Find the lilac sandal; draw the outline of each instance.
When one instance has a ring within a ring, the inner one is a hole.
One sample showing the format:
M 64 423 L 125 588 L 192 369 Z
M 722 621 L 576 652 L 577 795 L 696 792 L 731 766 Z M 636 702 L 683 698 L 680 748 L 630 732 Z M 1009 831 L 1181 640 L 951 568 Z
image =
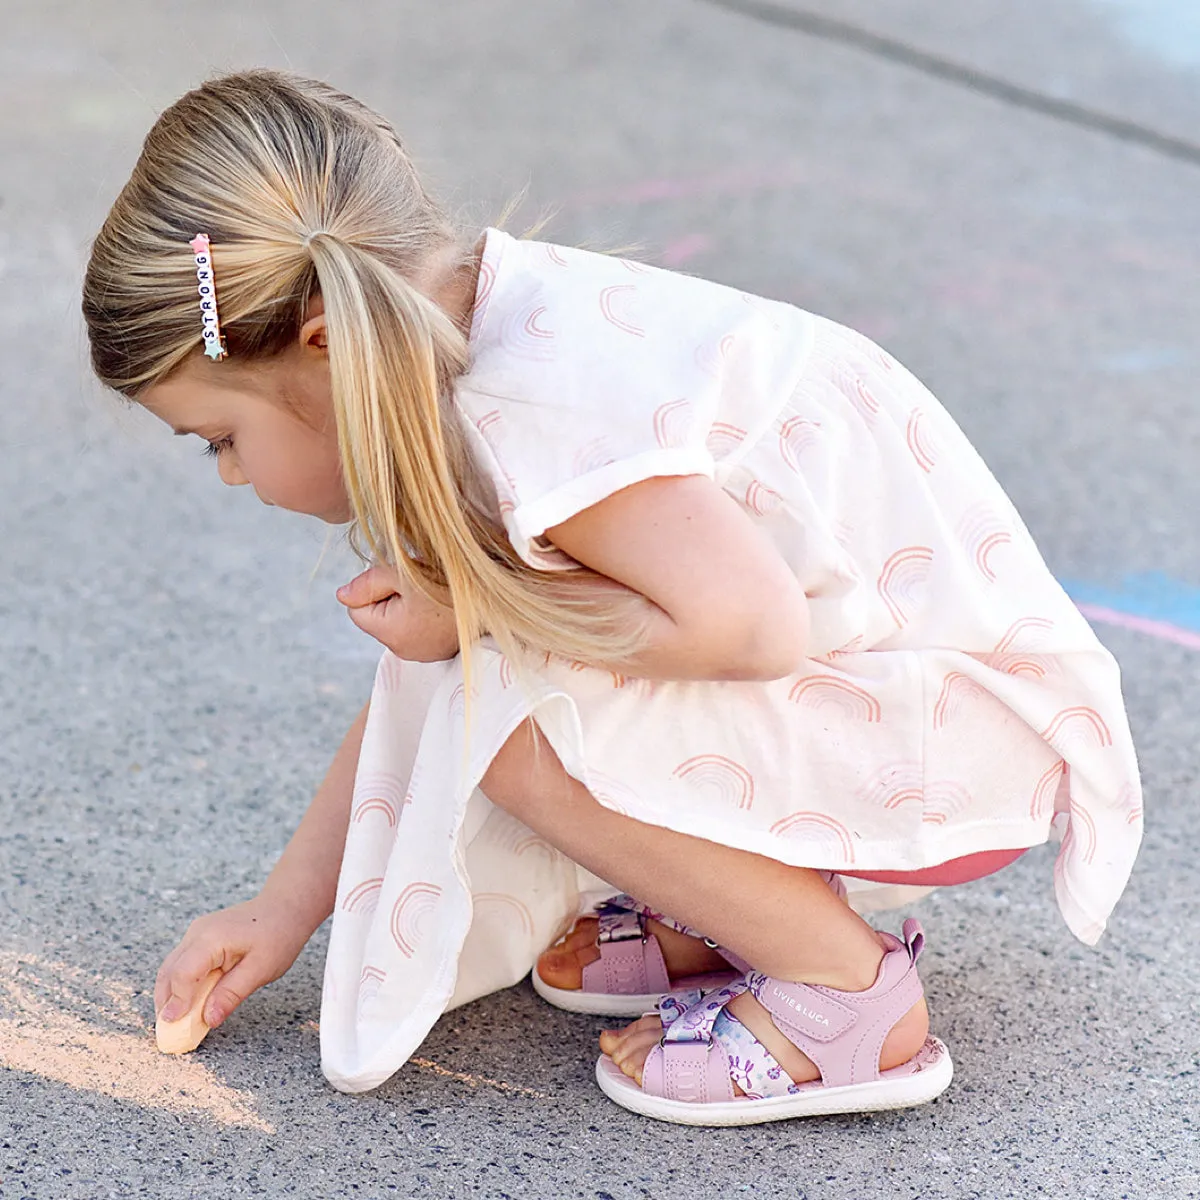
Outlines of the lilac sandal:
M 542 981 L 535 965 L 532 975 L 533 988 L 548 1003 L 568 1011 L 592 1015 L 636 1017 L 656 1011 L 660 999 L 668 990 L 684 988 L 702 993 L 718 989 L 732 982 L 744 966 L 737 962 L 738 969 L 670 980 L 658 940 L 644 928 L 650 916 L 694 937 L 699 934 L 621 894 L 596 908 L 599 921 L 598 945 L 601 959 L 583 968 L 581 989 L 560 989 Z M 727 955 L 707 938 L 709 946 Z
M 916 968 L 925 940 L 918 920 L 905 920 L 903 942 L 885 933 L 888 948 L 873 987 L 858 993 L 782 981 L 752 970 L 715 994 L 678 991 L 664 996 L 658 1005 L 665 1032 L 646 1060 L 641 1088 L 604 1055 L 595 1069 L 599 1086 L 614 1102 L 642 1115 L 678 1123 L 698 1125 L 744 1125 L 796 1117 L 911 1107 L 932 1100 L 950 1084 L 954 1068 L 945 1044 L 931 1036 L 910 1061 L 880 1073 L 879 1055 L 890 1029 L 924 996 Z M 794 1084 L 764 1046 L 724 1008 L 731 999 L 749 990 L 769 1012 L 778 1028 L 819 1067 L 821 1080 Z M 747 1094 L 735 1097 L 734 1082 Z

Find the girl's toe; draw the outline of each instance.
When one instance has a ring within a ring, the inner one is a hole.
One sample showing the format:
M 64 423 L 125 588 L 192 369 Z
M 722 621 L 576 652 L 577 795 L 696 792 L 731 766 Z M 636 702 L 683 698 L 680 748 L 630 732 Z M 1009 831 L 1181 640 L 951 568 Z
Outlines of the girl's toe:
M 582 973 L 585 966 L 599 958 L 599 950 L 594 943 L 576 948 L 552 948 L 540 955 L 536 968 L 541 979 L 551 987 L 569 990 L 579 990 L 582 986 Z
M 563 940 L 564 948 L 578 949 L 595 944 L 598 936 L 599 926 L 597 919 L 584 917 L 578 920 Z

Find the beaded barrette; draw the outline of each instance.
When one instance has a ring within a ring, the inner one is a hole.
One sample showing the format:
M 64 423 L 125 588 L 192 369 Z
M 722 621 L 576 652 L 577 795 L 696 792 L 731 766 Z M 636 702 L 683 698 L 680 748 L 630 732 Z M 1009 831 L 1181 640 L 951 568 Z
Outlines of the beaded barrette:
M 205 345 L 205 354 L 216 362 L 228 357 L 224 339 L 221 335 L 210 240 L 207 234 L 198 234 L 189 244 L 194 253 L 196 266 L 202 318 L 202 335 Z

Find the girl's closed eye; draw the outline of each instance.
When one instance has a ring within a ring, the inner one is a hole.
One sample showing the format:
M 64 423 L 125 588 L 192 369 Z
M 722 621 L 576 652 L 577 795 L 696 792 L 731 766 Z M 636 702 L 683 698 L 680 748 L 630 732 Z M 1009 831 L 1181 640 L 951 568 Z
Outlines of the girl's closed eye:
M 228 450 L 232 447 L 232 438 L 226 437 L 208 443 L 203 452 L 206 457 L 216 457 Z

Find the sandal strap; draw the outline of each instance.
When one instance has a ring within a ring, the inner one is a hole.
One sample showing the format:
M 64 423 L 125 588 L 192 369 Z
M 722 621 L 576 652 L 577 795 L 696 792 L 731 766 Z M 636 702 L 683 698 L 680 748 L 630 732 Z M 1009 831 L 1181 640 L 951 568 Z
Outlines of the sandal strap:
M 816 1064 L 825 1086 L 836 1087 L 879 1079 L 879 1056 L 888 1034 L 901 1018 L 923 997 L 923 989 L 915 968 L 925 943 L 920 923 L 910 918 L 904 922 L 904 941 L 885 935 L 889 948 L 882 961 L 875 984 L 864 992 L 847 992 L 820 986 L 791 983 L 753 972 L 747 978 L 748 988 L 768 1011 L 781 1031 Z
M 600 929 L 597 940 L 600 953 L 600 959 L 583 967 L 581 984 L 584 991 L 613 995 L 640 995 L 666 992 L 671 983 L 658 939 L 645 933 L 645 918 L 639 913 L 613 905 L 604 905 L 599 910 Z
M 683 1008 L 693 995 L 683 991 L 663 996 L 658 1009 L 665 1029 L 658 1045 L 651 1049 L 643 1068 L 643 1090 L 670 1099 L 705 1103 L 733 1098 L 732 1061 L 744 1039 L 724 1038 L 717 1026 L 729 1001 L 749 990 L 767 1010 L 782 1033 L 816 1064 L 825 1087 L 837 1087 L 879 1079 L 879 1054 L 890 1030 L 924 995 L 915 967 L 925 945 L 921 923 L 911 918 L 904 922 L 903 941 L 883 933 L 887 948 L 875 984 L 864 992 L 846 992 L 831 988 L 788 982 L 752 971 L 727 986 L 707 994 Z M 773 1080 L 779 1064 L 747 1029 L 747 1034 Z M 789 1090 L 784 1072 L 777 1071 L 783 1092 Z M 737 1074 L 746 1073 L 739 1062 Z
M 664 1024 L 664 1032 L 659 1044 L 652 1048 L 643 1066 L 643 1090 L 674 1100 L 703 1103 L 733 1100 L 734 1094 L 727 1049 L 712 1035 L 715 1023 L 728 1001 L 747 990 L 747 981 L 743 977 L 720 989 L 703 995 L 688 1007 L 681 1010 L 678 1003 L 689 993 L 679 992 L 661 999 L 659 1011 Z

